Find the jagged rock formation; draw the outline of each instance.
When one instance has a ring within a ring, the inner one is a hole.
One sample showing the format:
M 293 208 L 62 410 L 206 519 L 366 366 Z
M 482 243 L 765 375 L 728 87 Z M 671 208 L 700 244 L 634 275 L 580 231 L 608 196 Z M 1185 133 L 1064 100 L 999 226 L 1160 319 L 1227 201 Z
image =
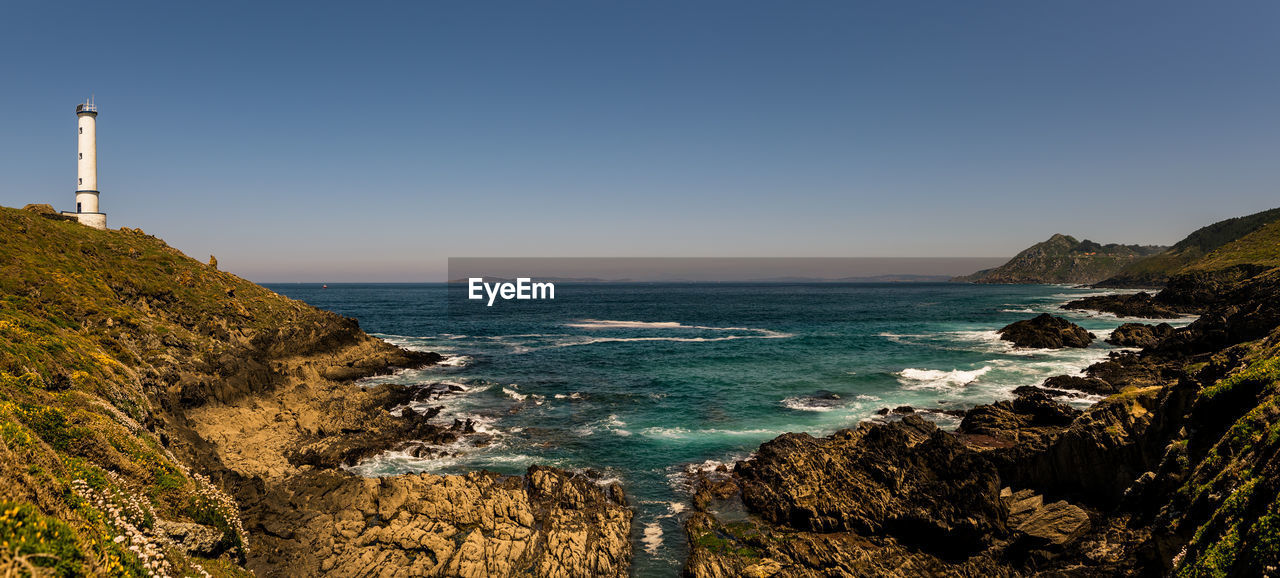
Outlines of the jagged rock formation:
M 910 415 L 889 427 L 867 426 L 818 439 L 805 434 L 786 434 L 761 446 L 755 458 L 741 464 L 737 470 L 743 503 L 770 521 L 786 523 L 797 529 L 819 532 L 844 531 L 888 534 L 896 539 L 958 555 L 980 548 L 992 534 L 1003 534 L 1007 530 L 1000 506 L 996 472 L 990 463 L 962 450 L 963 445 L 918 416 Z
M 1058 430 L 1072 423 L 1080 415 L 1081 411 L 1054 401 L 1047 391 L 1024 390 L 1013 400 L 1004 400 L 976 407 L 966 413 L 958 429 L 962 433 L 1012 442 L 1016 442 L 1029 437 L 1040 437 Z
M 386 449 L 403 449 L 404 439 L 451 441 L 473 433 L 432 423 L 420 414 L 393 416 L 386 410 L 419 394 L 399 387 L 354 387 L 352 379 L 438 362 L 437 354 L 403 350 L 363 333 L 355 321 L 305 305 L 189 258 L 139 230 L 103 231 L 45 217 L 48 211 L 0 209 L 0 535 L 7 547 L 0 556 L 46 554 L 28 560 L 63 576 L 148 574 L 244 576 L 249 569 L 261 576 L 545 573 L 564 576 L 621 575 L 628 571 L 630 512 L 619 488 L 599 488 L 594 480 L 557 470 L 534 468 L 525 476 L 409 476 L 365 480 L 339 468 Z
M 1045 313 L 1031 319 L 1015 322 L 1004 327 L 998 331 L 1001 339 L 1012 342 L 1017 347 L 1058 349 L 1065 347 L 1083 348 L 1088 346 L 1096 336 L 1079 326 L 1063 318 Z
M 1108 244 L 1104 245 L 1087 240 L 1079 241 L 1068 235 L 1056 234 L 1047 240 L 1036 244 L 1024 250 L 1000 267 L 980 271 L 973 274 L 954 278 L 956 282 L 1017 284 L 1063 283 L 1086 284 L 1098 282 L 1115 274 L 1126 266 L 1143 258 L 1163 251 L 1167 247 L 1132 245 Z
M 1280 568 L 1280 268 L 1246 277 L 1237 272 L 1176 280 L 1156 300 L 1181 300 L 1205 313 L 1183 329 L 1130 325 L 1116 339 L 1146 346 L 1141 352 L 1116 352 L 1081 375 L 1052 378 L 1041 387 L 1020 387 L 1018 399 L 972 408 L 955 434 L 936 431 L 912 413 L 899 422 L 864 425 L 820 440 L 790 433 L 764 445 L 757 455 L 724 474 L 708 474 L 700 481 L 693 514 L 686 523 L 692 550 L 684 571 L 691 576 L 939 575 L 943 576 L 1092 575 L 1263 576 Z M 1115 393 L 1081 413 L 1051 399 L 1074 395 L 1073 389 Z M 1219 284 L 1213 292 L 1196 287 L 1196 278 Z
M 411 475 L 372 479 L 327 472 L 302 476 L 265 495 L 266 531 L 261 539 L 267 567 L 284 569 L 289 576 L 501 576 L 524 575 L 557 576 L 626 576 L 628 568 L 631 513 L 618 484 L 603 488 L 583 476 L 535 466 L 523 478 L 481 473 L 459 476 Z

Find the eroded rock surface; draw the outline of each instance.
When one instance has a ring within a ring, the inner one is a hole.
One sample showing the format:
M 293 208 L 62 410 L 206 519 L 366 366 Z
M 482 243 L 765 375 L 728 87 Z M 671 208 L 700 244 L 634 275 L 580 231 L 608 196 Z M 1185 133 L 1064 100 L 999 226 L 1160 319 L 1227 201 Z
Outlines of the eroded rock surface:
M 986 460 L 922 418 L 908 414 L 902 421 L 884 425 L 865 425 L 855 430 L 843 430 L 823 439 L 804 434 L 786 434 L 761 446 L 755 457 L 736 466 L 744 504 L 767 519 L 800 530 L 823 532 L 846 531 L 888 536 L 956 556 L 980 548 L 992 537 L 1006 533 L 1004 510 L 1000 502 L 996 469 Z
M 263 566 L 267 574 L 285 576 L 625 576 L 629 569 L 631 512 L 619 485 L 601 487 L 585 476 L 534 466 L 523 476 L 504 476 L 482 472 L 463 476 L 405 475 L 382 478 L 359 478 L 331 471 L 297 478 L 289 487 L 267 493 L 263 504 L 270 514 L 260 519 Z
M 991 404 L 978 406 L 967 412 L 958 429 L 963 434 L 986 436 L 999 440 L 1014 442 L 1032 438 L 1039 438 L 1069 425 L 1080 415 L 1081 411 L 1053 400 L 1047 393 L 1036 391 L 1027 391 L 1012 400 L 1003 400 Z

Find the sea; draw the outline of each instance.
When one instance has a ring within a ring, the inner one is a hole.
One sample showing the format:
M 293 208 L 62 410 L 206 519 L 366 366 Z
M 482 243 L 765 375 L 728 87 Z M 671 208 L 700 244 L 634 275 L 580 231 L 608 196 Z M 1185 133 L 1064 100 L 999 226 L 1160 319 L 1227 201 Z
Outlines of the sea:
M 447 426 L 455 419 L 471 419 L 483 436 L 442 449 L 451 457 L 416 458 L 406 452 L 389 452 L 353 466 L 353 473 L 376 477 L 410 472 L 461 473 L 480 469 L 518 475 L 534 464 L 592 472 L 602 483 L 621 482 L 636 513 L 633 532 L 635 576 L 677 576 L 687 553 L 681 517 L 690 510 L 689 473 L 748 458 L 760 444 L 788 431 L 820 436 L 882 418 L 877 410 L 908 405 L 918 409 L 957 410 L 1012 397 L 1011 390 L 1055 375 L 1074 374 L 1118 349 L 1101 341 L 1124 320 L 1107 314 L 1062 310 L 1061 304 L 1099 291 L 1054 285 L 982 285 L 943 283 L 557 283 L 555 300 L 496 302 L 493 306 L 460 298 L 462 285 L 434 284 L 268 284 L 276 292 L 358 320 L 364 330 L 395 345 L 444 354 L 441 365 L 366 379 L 361 385 L 390 382 L 425 387 L 454 386 L 455 394 L 416 404 L 418 409 L 445 406 L 435 419 Z M 1001 326 L 1045 312 L 1066 317 L 1099 337 L 1088 349 L 1015 349 L 996 334 Z M 958 417 L 933 411 L 920 413 L 946 429 L 958 426 Z M 1071 402 L 1084 407 L 1098 398 L 1080 397 Z

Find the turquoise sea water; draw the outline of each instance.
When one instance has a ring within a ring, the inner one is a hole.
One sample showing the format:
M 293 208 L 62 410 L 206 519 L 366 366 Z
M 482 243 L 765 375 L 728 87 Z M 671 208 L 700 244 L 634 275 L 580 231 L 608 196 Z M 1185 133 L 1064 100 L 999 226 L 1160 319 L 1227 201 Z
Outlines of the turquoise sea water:
M 372 380 L 422 385 L 453 384 L 466 390 L 417 407 L 447 406 L 437 419 L 445 425 L 460 417 L 474 419 L 493 440 L 482 448 L 465 442 L 447 449 L 458 457 L 423 459 L 393 452 L 360 464 L 354 471 L 367 476 L 422 471 L 451 474 L 480 468 L 519 475 L 531 463 L 599 471 L 604 479 L 622 481 L 635 509 L 635 576 L 676 575 L 686 553 L 680 514 L 686 507 L 685 471 L 744 459 L 761 443 L 785 432 L 828 433 L 874 417 L 876 409 L 900 406 L 958 409 L 1009 397 L 1009 391 L 1056 374 L 1075 373 L 1115 349 L 1100 341 L 1122 320 L 1058 309 L 1063 302 L 1094 291 L 1055 286 L 995 286 L 952 284 L 557 284 L 555 301 L 500 302 L 491 307 L 455 299 L 464 288 L 440 284 L 269 285 L 276 292 L 358 319 L 365 330 L 398 345 L 447 354 L 443 365 Z M 995 329 L 1042 311 L 1066 316 L 1099 335 L 1099 342 L 1084 350 L 1016 350 L 996 338 Z M 959 422 L 943 414 L 926 414 L 948 428 Z

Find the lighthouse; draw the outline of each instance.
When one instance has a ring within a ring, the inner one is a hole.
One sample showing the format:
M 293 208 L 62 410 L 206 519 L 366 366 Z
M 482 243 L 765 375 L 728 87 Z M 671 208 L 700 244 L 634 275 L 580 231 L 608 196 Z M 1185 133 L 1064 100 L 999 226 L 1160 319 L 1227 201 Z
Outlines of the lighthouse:
M 106 214 L 100 211 L 97 174 L 96 127 L 97 108 L 92 98 L 76 107 L 78 131 L 76 207 L 75 215 L 80 223 L 97 229 L 106 229 Z

